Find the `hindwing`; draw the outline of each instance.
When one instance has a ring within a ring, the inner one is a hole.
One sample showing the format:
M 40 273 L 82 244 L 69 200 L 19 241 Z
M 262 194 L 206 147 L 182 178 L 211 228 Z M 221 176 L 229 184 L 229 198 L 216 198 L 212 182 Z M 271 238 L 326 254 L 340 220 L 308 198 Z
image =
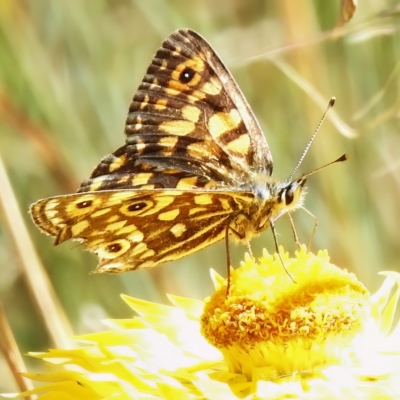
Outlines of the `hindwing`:
M 226 191 L 208 192 L 172 190 L 118 190 L 66 195 L 41 200 L 33 205 L 31 210 L 34 221 L 44 232 L 55 237 L 58 244 L 70 239 L 81 241 L 89 251 L 96 253 L 100 259 L 96 272 L 104 272 L 117 273 L 135 269 L 152 267 L 163 262 L 180 258 L 216 242 L 224 237 L 226 227 L 235 215 L 252 203 L 253 193 L 238 194 Z

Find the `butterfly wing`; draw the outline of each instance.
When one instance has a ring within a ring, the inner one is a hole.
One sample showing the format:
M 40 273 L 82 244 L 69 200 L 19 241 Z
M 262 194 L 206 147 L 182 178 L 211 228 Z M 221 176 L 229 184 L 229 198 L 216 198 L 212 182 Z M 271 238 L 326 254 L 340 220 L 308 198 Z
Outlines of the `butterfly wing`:
M 126 145 L 104 158 L 88 180 L 82 183 L 80 192 L 124 188 L 161 188 L 198 187 L 225 186 L 238 187 L 259 172 L 272 174 L 272 158 L 265 138 L 247 102 L 233 78 L 209 44 L 198 34 L 189 30 L 179 30 L 168 37 L 156 53 L 131 103 L 125 127 Z
M 207 192 L 171 190 L 120 190 L 89 193 L 81 193 L 55 197 L 41 200 L 31 206 L 31 213 L 36 224 L 46 233 L 56 237 L 56 244 L 72 239 L 80 241 L 88 250 L 97 254 L 100 260 L 96 272 L 118 273 L 141 268 L 148 268 L 167 261 L 177 259 L 197 251 L 223 238 L 226 227 L 232 219 L 252 202 L 254 197 L 251 192 L 239 194 L 227 191 Z
M 230 223 L 236 227 L 236 217 L 244 215 L 243 210 L 255 209 L 254 194 L 243 190 L 259 173 L 272 174 L 272 158 L 265 138 L 246 100 L 230 74 L 209 44 L 198 34 L 189 30 L 179 30 L 168 37 L 156 53 L 130 106 L 125 128 L 126 142 L 124 146 L 102 160 L 89 179 L 83 182 L 78 194 L 56 197 L 39 201 L 32 206 L 31 211 L 35 223 L 45 232 L 56 237 L 56 244 L 69 239 L 80 240 L 88 250 L 100 257 L 99 272 L 117 272 L 153 266 L 163 262 L 183 257 L 223 238 Z M 238 225 L 240 235 L 250 227 Z

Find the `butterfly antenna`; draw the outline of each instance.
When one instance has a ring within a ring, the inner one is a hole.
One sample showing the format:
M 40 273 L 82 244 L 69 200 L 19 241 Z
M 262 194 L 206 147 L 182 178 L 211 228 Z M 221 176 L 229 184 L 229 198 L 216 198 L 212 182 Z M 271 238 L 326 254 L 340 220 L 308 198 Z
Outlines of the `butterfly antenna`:
M 301 178 L 305 178 L 328 166 L 338 162 L 342 162 L 348 160 L 348 156 L 347 154 L 343 154 L 343 155 L 333 161 L 330 162 L 309 172 L 302 175 L 301 174 Z
M 307 145 L 295 168 L 289 178 L 289 180 L 291 180 L 301 164 L 305 157 L 318 132 L 323 122 L 324 121 L 329 110 L 335 104 L 336 98 L 334 97 L 333 96 L 330 100 L 326 109 L 314 132 Z

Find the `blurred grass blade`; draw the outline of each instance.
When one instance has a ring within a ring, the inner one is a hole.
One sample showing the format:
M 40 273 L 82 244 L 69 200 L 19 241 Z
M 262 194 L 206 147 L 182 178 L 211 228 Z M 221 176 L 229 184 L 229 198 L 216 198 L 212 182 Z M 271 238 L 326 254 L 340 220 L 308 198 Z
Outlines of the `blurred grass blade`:
M 354 44 L 363 43 L 371 40 L 378 37 L 385 36 L 393 36 L 398 30 L 398 25 L 388 22 L 380 23 L 373 26 L 370 25 L 365 27 L 360 25 L 360 29 L 354 31 L 348 39 L 347 39 L 349 44 Z
M 290 66 L 286 63 L 280 59 L 276 58 L 270 58 L 271 62 L 275 64 L 279 69 L 295 83 L 315 101 L 321 108 L 323 110 L 325 109 L 327 104 L 328 98 L 323 96 L 307 81 L 302 77 Z M 327 116 L 340 132 L 345 136 L 349 138 L 353 138 L 357 136 L 357 131 L 345 123 L 337 114 L 333 108 Z
M 339 24 L 337 25 L 341 26 L 349 21 L 353 17 L 355 12 L 356 12 L 357 6 L 357 0 L 342 0 L 341 5 L 340 15 Z
M 398 98 L 393 105 L 387 108 L 375 118 L 368 124 L 368 129 L 374 129 L 380 126 L 386 122 L 394 118 L 395 118 L 399 115 L 400 103 L 400 98 Z
M 72 336 L 72 331 L 70 325 L 56 296 L 46 273 L 38 258 L 26 228 L 4 166 L 0 156 L 0 203 L 3 209 L 5 218 L 14 241 L 21 263 L 23 271 L 23 276 L 42 317 L 48 332 L 54 343 L 57 347 L 64 348 L 71 347 L 70 337 Z
M 11 329 L 4 311 L 3 307 L 0 302 L 0 347 L 5 358 L 7 364 L 19 388 L 22 392 L 33 389 L 32 381 L 25 378 L 20 373 L 27 370 L 23 361 L 23 359 Z M 26 400 L 30 400 L 33 398 L 30 396 L 25 398 Z
M 354 115 L 353 120 L 357 121 L 363 119 L 370 110 L 376 105 L 380 102 L 389 89 L 392 89 L 392 84 L 396 84 L 397 80 L 393 83 L 394 79 L 398 77 L 400 70 L 400 62 L 398 62 L 393 69 L 391 73 L 384 86 L 370 98 L 370 100 L 358 111 Z
M 42 160 L 53 173 L 57 180 L 66 191 L 75 192 L 77 184 L 69 172 L 68 163 L 64 158 L 62 153 L 58 148 L 50 134 L 41 127 L 29 120 L 29 118 L 11 102 L 10 98 L 0 89 L 0 117 L 16 130 L 14 131 L 21 135 L 23 141 L 27 140 L 36 148 Z

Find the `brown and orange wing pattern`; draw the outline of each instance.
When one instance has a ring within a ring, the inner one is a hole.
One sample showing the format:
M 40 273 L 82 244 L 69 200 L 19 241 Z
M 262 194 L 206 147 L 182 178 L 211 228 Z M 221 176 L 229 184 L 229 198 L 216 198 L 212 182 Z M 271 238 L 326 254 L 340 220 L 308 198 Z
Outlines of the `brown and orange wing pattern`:
M 231 223 L 246 237 L 247 225 L 239 226 L 244 210 L 254 210 L 254 193 L 245 190 L 259 173 L 272 174 L 272 160 L 266 140 L 250 108 L 232 77 L 208 43 L 197 33 L 187 30 L 179 30 L 166 39 L 154 57 L 131 103 L 125 129 L 126 137 L 125 145 L 103 159 L 93 172 L 90 178 L 82 183 L 79 193 L 41 200 L 31 206 L 32 219 L 42 230 L 56 238 L 56 244 L 72 239 L 81 241 L 88 250 L 97 254 L 100 260 L 97 271 L 114 273 L 149 267 L 185 256 L 222 239 Z
M 225 234 L 225 228 L 236 214 L 254 200 L 252 193 L 239 195 L 228 191 L 207 192 L 171 190 L 121 190 L 71 194 L 42 200 L 34 204 L 31 211 L 34 221 L 44 232 L 56 237 L 56 244 L 72 239 L 81 241 L 88 250 L 97 254 L 100 260 L 96 272 L 118 273 L 141 268 L 149 268 L 163 262 L 180 258 L 203 248 L 223 238 Z
M 91 178 L 83 183 L 80 191 L 104 190 L 135 187 L 158 188 L 229 186 L 238 187 L 259 172 L 272 173 L 272 158 L 265 138 L 248 104 L 233 78 L 209 44 L 198 34 L 189 30 L 179 30 L 168 37 L 155 55 L 131 103 L 125 129 L 126 145 L 104 158 L 92 174 Z

